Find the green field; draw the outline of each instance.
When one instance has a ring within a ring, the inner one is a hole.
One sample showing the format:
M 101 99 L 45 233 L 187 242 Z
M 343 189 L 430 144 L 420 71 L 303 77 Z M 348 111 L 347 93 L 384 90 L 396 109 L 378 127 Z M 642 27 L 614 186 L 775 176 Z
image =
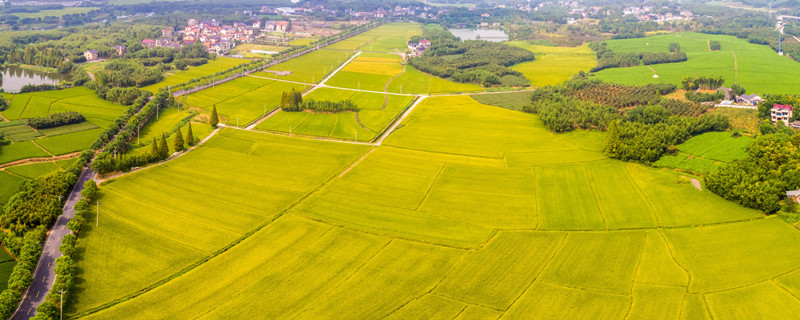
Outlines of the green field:
M 596 65 L 596 54 L 586 45 L 578 47 L 555 47 L 536 45 L 521 41 L 511 41 L 506 44 L 522 48 L 535 53 L 535 60 L 515 65 L 510 68 L 522 73 L 531 81 L 531 85 L 540 87 L 550 85 L 554 85 L 568 80 L 574 75 L 581 71 L 588 72 Z
M 797 268 L 800 263 L 800 232 L 782 221 L 739 206 L 688 185 L 675 172 L 607 159 L 602 153 L 603 133 L 581 131 L 557 135 L 546 131 L 535 115 L 480 104 L 468 96 L 426 98 L 381 146 L 355 145 L 225 129 L 202 147 L 171 162 L 123 177 L 101 187 L 100 227 L 94 227 L 92 215 L 78 245 L 78 278 L 65 310 L 71 318 L 159 318 L 167 311 L 174 318 L 394 318 L 503 319 L 556 318 L 623 319 L 680 318 L 790 318 L 800 307 Z M 325 116 L 288 112 L 279 125 L 312 123 L 315 131 L 332 130 Z M 701 136 L 686 149 L 712 157 L 720 157 L 702 146 L 723 138 Z M 332 99 L 356 96 L 336 89 L 319 89 L 311 94 Z
M 319 88 L 303 98 L 324 101 L 336 101 L 349 100 L 355 103 L 359 108 L 359 112 L 321 113 L 299 112 L 286 112 L 280 111 L 257 125 L 256 129 L 268 131 L 287 133 L 320 137 L 327 137 L 345 140 L 370 141 L 386 129 L 397 116 L 411 104 L 413 98 L 408 96 L 389 95 L 328 88 Z
M 683 143 L 678 146 L 679 153 L 675 155 L 665 155 L 654 164 L 658 166 L 694 171 L 700 173 L 710 173 L 716 171 L 721 164 L 744 158 L 747 154 L 748 147 L 753 143 L 754 139 L 746 136 L 735 138 L 731 136 L 731 132 L 709 132 L 692 138 Z
M 354 50 L 381 52 L 393 52 L 397 53 L 404 52 L 408 41 L 413 36 L 422 34 L 422 25 L 411 23 L 387 23 L 373 29 L 343 40 L 329 46 L 324 49 L 335 50 Z
M 730 36 L 689 33 L 675 33 L 644 38 L 606 41 L 608 48 L 618 52 L 668 52 L 669 43 L 676 42 L 680 44 L 681 50 L 687 54 L 688 58 L 685 62 L 623 68 L 611 68 L 596 73 L 597 77 L 604 80 L 629 85 L 640 85 L 650 83 L 671 83 L 679 85 L 684 78 L 692 76 L 722 76 L 726 81 L 724 85 L 729 87 L 734 83 L 738 83 L 745 87 L 748 93 L 767 94 L 795 94 L 797 90 L 794 80 L 800 71 L 800 65 L 787 57 L 780 56 L 768 46 L 752 44 L 746 40 Z M 721 51 L 709 51 L 709 43 L 712 39 L 721 42 Z
M 353 52 L 345 51 L 317 50 L 301 56 L 276 65 L 266 69 L 272 71 L 291 71 L 291 74 L 284 76 L 278 76 L 277 79 L 307 83 L 315 83 L 319 82 L 342 64 L 346 62 L 353 54 Z M 276 76 L 270 73 L 258 72 L 253 75 L 271 78 L 275 78 Z
M 304 85 L 261 78 L 257 77 L 249 77 L 239 78 L 193 94 L 183 97 L 182 101 L 189 107 L 196 107 L 210 112 L 212 106 L 216 106 L 220 117 L 220 122 L 235 126 L 238 122 L 242 126 L 264 115 L 278 106 L 282 93 L 291 89 L 304 90 Z
M 92 90 L 84 87 L 76 87 L 68 89 L 17 94 L 13 96 L 9 108 L 1 113 L 8 119 L 19 119 L 23 121 L 13 122 L 15 126 L 0 124 L 0 130 L 7 134 L 13 131 L 9 136 L 15 141 L 34 140 L 41 145 L 52 146 L 65 141 L 66 145 L 54 146 L 53 150 L 46 148 L 52 153 L 61 154 L 79 151 L 89 147 L 99 133 L 123 113 L 126 107 L 98 98 Z M 75 111 L 83 115 L 87 121 L 83 123 L 41 130 L 37 133 L 26 127 L 24 122 L 26 118 L 40 116 L 67 111 Z M 2 160 L 3 156 L 0 153 L 0 163 L 9 162 Z M 88 138 L 93 134 L 94 138 Z
M 209 60 L 208 63 L 194 67 L 189 67 L 185 70 L 167 73 L 163 81 L 141 88 L 155 93 L 161 88 L 175 85 L 186 82 L 193 79 L 214 74 L 214 73 L 230 69 L 233 67 L 250 62 L 250 60 L 246 60 L 234 58 L 222 57 L 218 57 L 214 60 Z
M 62 9 L 52 10 L 41 10 L 37 12 L 30 13 L 26 12 L 12 13 L 21 19 L 28 18 L 34 18 L 32 19 L 43 18 L 49 16 L 61 17 L 68 14 L 82 14 L 87 13 L 94 10 L 101 9 L 96 7 L 66 7 Z

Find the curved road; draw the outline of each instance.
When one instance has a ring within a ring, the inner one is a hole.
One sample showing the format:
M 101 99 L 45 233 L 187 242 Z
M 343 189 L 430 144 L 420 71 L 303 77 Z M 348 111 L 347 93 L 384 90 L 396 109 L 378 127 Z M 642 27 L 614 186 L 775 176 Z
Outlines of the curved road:
M 56 259 L 62 255 L 58 248 L 61 244 L 63 237 L 71 231 L 65 225 L 73 218 L 75 214 L 74 206 L 81 197 L 80 193 L 83 188 L 83 184 L 94 176 L 94 172 L 87 166 L 81 173 L 77 182 L 71 191 L 63 208 L 63 213 L 58 218 L 55 224 L 50 230 L 44 245 L 43 251 L 33 275 L 33 282 L 23 294 L 23 298 L 18 309 L 11 318 L 15 320 L 26 320 L 32 318 L 36 313 L 36 307 L 43 302 L 45 297 L 54 283 L 55 279 L 54 266 Z

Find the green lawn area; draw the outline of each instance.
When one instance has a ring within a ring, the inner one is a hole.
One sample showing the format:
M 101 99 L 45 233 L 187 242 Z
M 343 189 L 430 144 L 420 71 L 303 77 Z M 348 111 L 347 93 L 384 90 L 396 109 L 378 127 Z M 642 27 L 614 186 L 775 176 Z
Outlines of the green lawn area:
M 62 9 L 48 10 L 42 10 L 35 12 L 30 13 L 26 12 L 12 13 L 21 19 L 28 18 L 43 18 L 49 16 L 61 17 L 68 14 L 81 14 L 91 12 L 89 11 L 100 9 L 96 7 L 66 7 Z
M 291 74 L 284 76 L 278 76 L 278 79 L 308 83 L 314 83 L 319 82 L 342 64 L 346 62 L 353 54 L 353 52 L 344 51 L 318 50 L 273 66 L 267 69 L 273 71 L 291 71 Z M 256 75 L 273 78 L 276 77 L 272 74 L 260 73 L 253 73 Z
M 639 85 L 651 83 L 671 83 L 679 85 L 684 78 L 692 76 L 722 76 L 725 81 L 725 86 L 729 87 L 734 83 L 738 83 L 745 87 L 748 93 L 767 94 L 794 94 L 798 90 L 793 80 L 800 71 L 800 64 L 784 56 L 780 56 L 766 45 L 751 44 L 745 39 L 739 39 L 733 36 L 713 35 L 694 33 L 675 33 L 644 38 L 606 41 L 608 48 L 618 52 L 640 52 L 644 51 L 657 52 L 668 52 L 669 43 L 676 42 L 680 44 L 681 50 L 687 54 L 688 58 L 685 62 L 623 68 L 614 68 L 603 70 L 597 73 L 598 78 L 617 83 L 632 85 Z M 710 51 L 708 43 L 713 40 L 720 41 L 721 51 Z M 655 73 L 658 77 L 654 78 Z
M 581 71 L 588 72 L 596 65 L 596 54 L 586 45 L 575 47 L 555 47 L 536 45 L 521 41 L 512 41 L 506 43 L 509 45 L 519 47 L 535 53 L 535 60 L 530 62 L 526 62 L 512 66 L 511 68 L 522 73 L 531 81 L 531 85 L 539 87 L 550 85 L 554 85 L 568 80 L 574 75 Z
M 663 155 L 654 165 L 693 171 L 704 174 L 716 171 L 721 164 L 744 158 L 747 154 L 748 147 L 753 143 L 754 139 L 745 136 L 734 138 L 731 132 L 709 132 L 692 138 L 678 146 L 679 153 L 675 155 Z
M 164 79 L 160 82 L 141 88 L 155 93 L 161 88 L 175 85 L 186 82 L 192 79 L 201 77 L 223 71 L 242 64 L 249 63 L 251 60 L 223 57 L 218 57 L 214 60 L 209 60 L 208 63 L 194 67 L 189 67 L 185 70 L 179 71 L 175 71 L 166 74 Z

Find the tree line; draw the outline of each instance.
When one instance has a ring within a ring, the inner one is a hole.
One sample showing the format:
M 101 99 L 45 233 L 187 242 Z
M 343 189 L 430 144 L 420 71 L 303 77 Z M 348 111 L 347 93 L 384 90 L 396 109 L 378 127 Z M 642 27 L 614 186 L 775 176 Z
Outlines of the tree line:
M 759 136 L 751 146 L 746 157 L 728 164 L 722 165 L 719 170 L 710 174 L 705 177 L 705 182 L 708 189 L 718 195 L 747 207 L 761 210 L 769 214 L 775 213 L 781 209 L 780 200 L 785 198 L 785 191 L 800 189 L 800 135 L 790 129 L 775 133 Z
M 670 53 L 644 52 L 637 53 L 635 52 L 615 52 L 607 47 L 605 42 L 599 43 L 595 42 L 590 44 L 590 48 L 594 50 L 597 56 L 598 61 L 596 66 L 592 68 L 591 72 L 595 72 L 610 68 L 630 67 L 642 64 L 646 65 L 681 62 L 687 61 L 688 57 L 685 53 L 679 51 L 680 47 L 678 43 L 670 44 Z
M 85 117 L 79 113 L 74 111 L 69 111 L 65 112 L 51 114 L 45 117 L 35 117 L 27 119 L 27 125 L 34 129 L 44 129 L 57 127 L 65 125 L 72 124 L 80 123 L 85 121 Z
M 530 83 L 520 72 L 510 69 L 509 66 L 528 61 L 533 61 L 535 57 L 533 53 L 524 49 L 503 44 L 477 40 L 461 41 L 445 30 L 440 28 L 429 28 L 424 31 L 422 38 L 431 40 L 431 47 L 426 50 L 422 56 L 411 58 L 408 62 L 418 70 L 440 77 L 463 83 L 474 83 L 486 86 L 502 85 L 507 86 L 526 86 Z

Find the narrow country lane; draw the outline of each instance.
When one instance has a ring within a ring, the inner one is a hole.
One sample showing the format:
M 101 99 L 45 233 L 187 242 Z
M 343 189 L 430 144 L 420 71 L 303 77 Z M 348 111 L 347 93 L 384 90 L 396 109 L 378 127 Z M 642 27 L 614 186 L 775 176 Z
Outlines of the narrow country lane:
M 56 259 L 62 255 L 58 248 L 61 244 L 63 237 L 71 231 L 66 227 L 68 222 L 74 217 L 75 213 L 74 206 L 81 197 L 81 191 L 83 188 L 83 184 L 94 176 L 94 172 L 88 167 L 82 171 L 77 182 L 71 191 L 63 208 L 63 213 L 58 218 L 55 224 L 50 230 L 45 242 L 42 254 L 39 260 L 33 275 L 33 281 L 29 288 L 24 292 L 22 300 L 19 307 L 11 319 L 18 320 L 29 319 L 35 316 L 37 306 L 44 301 L 45 297 L 54 283 L 55 279 L 54 267 Z

